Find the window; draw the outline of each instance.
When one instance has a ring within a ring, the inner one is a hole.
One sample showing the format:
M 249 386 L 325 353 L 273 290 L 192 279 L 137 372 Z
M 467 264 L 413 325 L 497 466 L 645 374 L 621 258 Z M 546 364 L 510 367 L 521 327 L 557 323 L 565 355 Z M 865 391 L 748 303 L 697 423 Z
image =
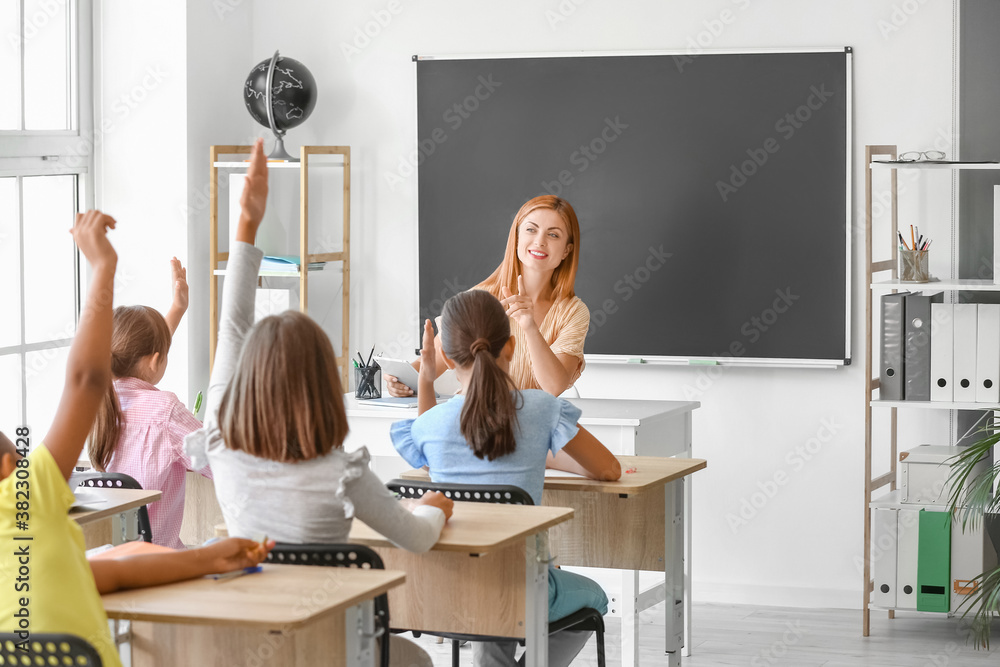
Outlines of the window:
M 76 212 L 87 208 L 92 201 L 92 107 L 91 81 L 92 45 L 92 0 L 4 0 L 0 5 L 0 77 L 5 83 L 5 94 L 0 97 L 0 294 L 0 429 L 9 434 L 18 426 L 30 426 L 34 443 L 40 442 L 51 424 L 62 389 L 67 355 L 79 315 L 80 296 L 85 277 L 81 260 L 68 232 Z

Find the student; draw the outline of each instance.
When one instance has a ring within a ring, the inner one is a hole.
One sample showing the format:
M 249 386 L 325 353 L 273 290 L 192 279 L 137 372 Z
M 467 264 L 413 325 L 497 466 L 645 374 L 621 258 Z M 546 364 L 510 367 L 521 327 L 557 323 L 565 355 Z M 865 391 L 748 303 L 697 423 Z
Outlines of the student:
M 122 306 L 114 309 L 111 350 L 111 366 L 114 382 L 109 388 L 91 434 L 88 455 L 96 470 L 127 474 L 137 480 L 143 488 L 160 490 L 163 494 L 160 500 L 150 504 L 148 510 L 154 543 L 176 549 L 184 548 L 179 536 L 183 517 L 187 470 L 195 470 L 183 450 L 183 438 L 203 425 L 173 393 L 158 390 L 155 386 L 162 378 L 165 372 L 172 335 L 187 308 L 188 294 L 185 271 L 177 259 L 172 258 L 174 294 L 173 303 L 166 318 L 154 309 L 146 306 Z M 200 473 L 211 479 L 211 471 L 205 467 Z
M 405 510 L 368 466 L 369 456 L 365 448 L 347 454 L 341 447 L 348 429 L 338 368 L 329 338 L 309 316 L 293 311 L 265 318 L 252 327 L 256 281 L 262 254 L 253 244 L 264 213 L 267 194 L 267 167 L 260 139 L 254 147 L 241 201 L 242 211 L 228 261 L 216 357 L 208 391 L 208 410 L 204 428 L 188 436 L 184 445 L 196 466 L 210 461 L 217 494 L 230 535 L 246 537 L 270 536 L 282 543 L 346 543 L 353 517 L 359 518 L 399 546 L 418 553 L 434 546 L 454 503 L 440 494 L 429 495 L 412 512 Z M 392 642 L 391 657 L 395 664 L 408 657 L 399 644 L 419 652 L 418 647 L 401 640 Z
M 487 291 L 471 290 L 452 297 L 444 304 L 441 322 L 441 351 L 448 367 L 453 368 L 465 392 L 436 407 L 432 386 L 437 373 L 433 330 L 429 319 L 425 323 L 418 390 L 420 417 L 395 423 L 391 428 L 392 442 L 402 457 L 414 467 L 427 466 L 435 483 L 511 484 L 525 489 L 536 503 L 541 505 L 546 459 L 549 466 L 604 480 L 617 480 L 621 473 L 619 461 L 577 422 L 581 411 L 565 400 L 540 390 L 516 390 L 507 372 L 516 346 L 503 305 Z M 608 599 L 598 585 L 586 578 L 550 567 L 549 574 L 549 620 L 556 620 L 587 606 L 606 612 Z M 555 667 L 569 665 L 591 633 L 563 632 L 550 636 L 549 661 Z M 515 642 L 477 643 L 474 651 L 476 666 L 514 665 Z
M 0 437 L 0 564 L 0 632 L 68 633 L 80 636 L 95 647 L 107 667 L 121 666 L 99 594 L 121 589 L 156 585 L 259 564 L 273 545 L 233 539 L 189 551 L 147 555 L 87 563 L 82 529 L 67 515 L 75 497 L 66 483 L 76 464 L 103 397 L 111 381 L 110 358 L 113 285 L 117 256 L 107 238 L 107 229 L 115 227 L 115 221 L 97 210 L 78 215 L 72 231 L 75 241 L 92 268 L 91 285 L 67 361 L 66 382 L 53 424 L 41 442 L 23 459 L 7 437 Z M 22 452 L 34 439 L 26 428 L 14 432 Z
M 511 320 L 511 331 L 517 340 L 509 372 L 517 389 L 542 389 L 557 396 L 574 384 L 584 369 L 584 345 L 589 326 L 589 310 L 573 290 L 579 261 L 580 228 L 574 208 L 565 200 L 551 195 L 542 195 L 527 201 L 517 213 L 511 225 L 503 261 L 490 276 L 473 288 L 487 291 L 500 300 Z M 394 376 L 386 375 L 387 388 L 391 396 L 409 396 L 414 392 Z M 444 372 L 446 365 L 439 352 L 437 359 L 438 374 Z M 420 361 L 412 363 L 419 370 Z

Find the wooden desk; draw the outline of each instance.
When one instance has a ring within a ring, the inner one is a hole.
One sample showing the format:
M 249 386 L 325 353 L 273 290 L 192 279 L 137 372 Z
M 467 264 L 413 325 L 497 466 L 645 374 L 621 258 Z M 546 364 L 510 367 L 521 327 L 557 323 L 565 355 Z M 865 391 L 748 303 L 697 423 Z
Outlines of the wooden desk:
M 453 515 L 445 527 L 437 544 L 428 553 L 416 554 L 399 549 L 359 520 L 354 520 L 350 541 L 371 546 L 381 555 L 387 568 L 402 570 L 407 573 L 407 583 L 389 593 L 392 626 L 396 629 L 493 635 L 526 639 L 526 667 L 543 667 L 547 666 L 548 584 L 548 529 L 571 518 L 574 511 L 567 508 L 501 505 L 456 502 Z
M 657 603 L 672 600 L 665 615 L 665 649 L 669 665 L 680 664 L 686 603 L 683 579 L 685 519 L 682 479 L 708 465 L 705 460 L 650 457 L 619 456 L 623 474 L 618 482 L 606 482 L 577 478 L 546 478 L 543 496 L 544 506 L 570 507 L 575 511 L 574 520 L 550 529 L 550 548 L 559 565 L 623 570 L 620 602 L 622 622 L 622 666 L 638 665 L 639 614 Z M 644 591 L 639 590 L 639 570 L 664 572 L 664 583 Z M 410 470 L 401 475 L 407 479 L 430 480 L 425 470 Z M 634 468 L 636 473 L 623 472 Z
M 262 572 L 227 580 L 197 579 L 158 587 L 119 592 L 101 596 L 108 618 L 131 620 L 132 666 L 139 667 L 158 665 L 249 665 L 275 667 L 326 665 L 374 665 L 373 618 L 372 599 L 405 581 L 404 573 L 393 571 L 264 564 Z
M 695 401 L 636 400 L 570 398 L 570 402 L 582 410 L 580 422 L 614 454 L 626 456 L 681 457 L 690 458 L 692 454 L 692 412 L 701 405 Z M 343 446 L 349 452 L 366 445 L 372 457 L 372 468 L 386 482 L 410 468 L 395 451 L 389 437 L 389 428 L 393 422 L 417 417 L 416 409 L 371 406 L 357 400 L 352 393 L 345 395 L 345 407 L 351 429 Z M 691 582 L 691 515 L 692 501 L 691 488 L 686 479 L 680 484 L 683 488 L 684 536 L 683 656 L 690 656 Z M 610 595 L 627 600 L 626 590 L 609 590 Z M 615 610 L 610 616 L 617 616 L 622 610 Z
M 82 527 L 85 543 L 85 549 L 89 549 L 106 544 L 119 544 L 139 538 L 137 511 L 141 506 L 159 500 L 163 494 L 157 490 L 129 489 L 118 489 L 94 487 L 85 490 L 95 497 L 99 497 L 107 502 L 71 509 L 69 515 Z

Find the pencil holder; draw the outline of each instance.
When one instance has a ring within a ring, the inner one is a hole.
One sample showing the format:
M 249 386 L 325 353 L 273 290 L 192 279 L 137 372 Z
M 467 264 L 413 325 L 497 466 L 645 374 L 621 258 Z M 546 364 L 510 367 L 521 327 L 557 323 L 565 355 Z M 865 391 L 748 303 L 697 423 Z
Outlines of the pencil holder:
M 355 397 L 361 400 L 381 398 L 381 367 L 373 361 L 370 366 L 358 367 L 354 368 L 355 384 Z
M 928 258 L 929 254 L 927 250 L 915 250 L 899 249 L 899 277 L 900 281 L 905 282 L 920 283 L 929 281 Z

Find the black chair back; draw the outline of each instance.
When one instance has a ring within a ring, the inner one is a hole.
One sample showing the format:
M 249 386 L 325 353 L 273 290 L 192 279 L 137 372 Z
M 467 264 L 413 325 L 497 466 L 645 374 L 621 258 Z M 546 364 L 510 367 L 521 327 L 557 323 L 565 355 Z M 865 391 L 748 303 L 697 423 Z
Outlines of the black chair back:
M 22 641 L 16 633 L 0 633 L 0 665 L 73 665 L 73 667 L 102 667 L 103 663 L 96 649 L 82 638 L 75 635 L 58 633 L 33 633 L 27 641 Z
M 79 486 L 103 488 L 137 489 L 141 490 L 143 488 L 139 482 L 129 475 L 121 473 L 98 472 L 87 476 L 80 480 Z M 138 509 L 138 528 L 141 539 L 146 542 L 152 542 L 152 531 L 147 507 L 144 505 Z
M 278 543 L 267 556 L 267 562 L 281 564 L 372 569 L 384 569 L 384 564 L 380 556 L 372 549 L 364 545 L 354 544 L 298 544 Z M 380 628 L 379 642 L 381 651 L 380 660 L 380 667 L 389 667 L 389 613 L 388 596 L 384 594 L 375 598 L 374 603 L 375 616 Z
M 438 491 L 454 501 L 524 505 L 533 505 L 534 503 L 530 495 L 522 488 L 512 485 L 481 485 L 473 484 L 424 482 L 406 479 L 393 479 L 385 486 L 402 498 L 419 498 L 429 491 Z

